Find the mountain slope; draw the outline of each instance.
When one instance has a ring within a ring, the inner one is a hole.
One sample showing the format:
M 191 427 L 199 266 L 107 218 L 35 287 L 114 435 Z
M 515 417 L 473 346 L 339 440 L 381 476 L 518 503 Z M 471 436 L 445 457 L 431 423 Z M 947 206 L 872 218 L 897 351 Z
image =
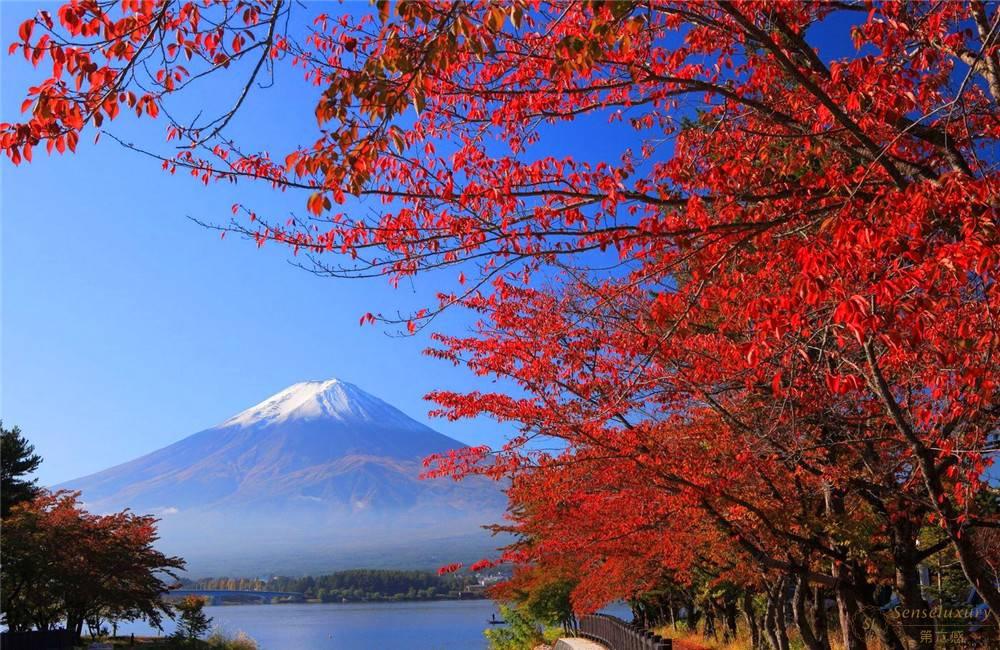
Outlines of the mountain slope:
M 58 486 L 81 490 L 88 508 L 101 513 L 127 507 L 160 515 L 164 546 L 188 559 L 193 568 L 214 572 L 220 562 L 203 560 L 224 545 L 228 552 L 215 554 L 231 565 L 254 556 L 246 570 L 279 570 L 292 560 L 309 568 L 330 568 L 333 555 L 338 566 L 351 566 L 351 548 L 377 558 L 381 548 L 387 557 L 404 552 L 419 558 L 421 544 L 440 546 L 475 547 L 479 554 L 490 544 L 478 526 L 499 520 L 505 500 L 498 485 L 480 478 L 461 482 L 419 479 L 424 456 L 459 448 L 464 445 L 413 420 L 394 407 L 347 382 L 332 380 L 297 383 L 218 425 L 132 461 Z M 426 565 L 441 560 L 428 557 Z M 317 567 L 308 566 L 312 556 Z

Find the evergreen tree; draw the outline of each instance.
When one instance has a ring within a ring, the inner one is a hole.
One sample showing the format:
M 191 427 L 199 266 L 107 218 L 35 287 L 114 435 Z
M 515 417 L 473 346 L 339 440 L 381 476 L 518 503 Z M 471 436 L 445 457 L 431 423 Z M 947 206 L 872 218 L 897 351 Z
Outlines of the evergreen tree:
M 41 457 L 34 453 L 34 447 L 22 435 L 18 426 L 5 430 L 0 420 L 0 434 L 2 434 L 2 446 L 0 446 L 0 505 L 3 518 L 7 517 L 13 505 L 34 498 L 39 490 L 34 479 L 28 481 L 23 477 L 34 472 L 41 463 Z
M 203 610 L 206 600 L 200 597 L 188 596 L 175 606 L 178 612 L 177 621 L 178 626 L 175 636 L 186 641 L 193 642 L 209 631 L 213 619 L 206 615 Z

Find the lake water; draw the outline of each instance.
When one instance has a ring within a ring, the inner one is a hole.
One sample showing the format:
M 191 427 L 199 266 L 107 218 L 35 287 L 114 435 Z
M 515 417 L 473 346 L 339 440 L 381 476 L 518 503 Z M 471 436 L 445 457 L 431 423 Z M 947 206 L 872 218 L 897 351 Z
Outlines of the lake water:
M 499 613 L 495 603 L 487 600 L 391 603 L 301 604 L 207 606 L 204 611 L 212 617 L 214 626 L 232 635 L 242 631 L 256 640 L 262 650 L 388 650 L 398 648 L 412 650 L 475 650 L 487 647 L 483 632 L 491 615 Z M 155 631 L 140 622 L 119 628 L 119 634 L 155 635 Z M 168 620 L 163 633 L 168 634 L 173 631 L 173 626 Z
M 468 600 L 395 603 L 302 604 L 208 606 L 204 610 L 212 618 L 215 626 L 233 635 L 241 630 L 256 640 L 262 650 L 479 650 L 488 647 L 483 633 L 492 614 L 499 614 L 497 604 L 488 600 Z M 156 635 L 143 622 L 119 626 L 119 634 Z M 624 607 L 611 607 L 607 612 L 628 618 Z M 171 621 L 166 621 L 164 634 L 173 632 Z

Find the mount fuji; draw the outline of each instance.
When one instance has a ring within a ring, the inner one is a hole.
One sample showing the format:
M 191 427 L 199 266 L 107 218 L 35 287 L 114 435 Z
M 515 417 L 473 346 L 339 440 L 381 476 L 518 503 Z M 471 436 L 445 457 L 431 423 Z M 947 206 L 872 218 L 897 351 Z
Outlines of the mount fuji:
M 186 558 L 189 574 L 258 574 L 264 572 L 311 572 L 353 567 L 422 568 L 482 557 L 503 543 L 486 533 L 481 526 L 499 521 L 506 503 L 501 484 L 477 477 L 457 482 L 449 479 L 420 479 L 423 457 L 465 446 L 414 420 L 396 408 L 352 384 L 334 379 L 297 383 L 219 424 L 137 459 L 56 487 L 81 491 L 86 508 L 97 513 L 126 509 L 160 516 L 161 548 Z

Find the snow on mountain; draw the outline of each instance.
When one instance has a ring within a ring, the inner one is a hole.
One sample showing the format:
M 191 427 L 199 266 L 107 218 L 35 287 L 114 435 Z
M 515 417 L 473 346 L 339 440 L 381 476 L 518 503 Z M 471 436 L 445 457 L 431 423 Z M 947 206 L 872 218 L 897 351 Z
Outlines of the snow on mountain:
M 392 424 L 404 429 L 423 427 L 394 407 L 351 384 L 335 379 L 300 382 L 289 387 L 224 422 L 221 426 L 233 426 L 248 427 L 279 424 L 291 420 L 309 420 L 325 418 L 346 422 L 350 421 L 358 423 L 377 422 L 382 425 Z
M 272 570 L 302 565 L 314 569 L 353 565 L 351 557 L 423 557 L 416 549 L 477 547 L 481 553 L 489 543 L 480 526 L 498 521 L 506 499 L 497 483 L 479 478 L 462 481 L 420 479 L 423 457 L 465 446 L 406 416 L 398 409 L 348 382 L 331 379 L 296 383 L 217 425 L 139 458 L 57 487 L 81 490 L 84 502 L 95 512 L 108 512 L 126 507 L 162 516 L 161 529 L 166 548 L 187 558 L 193 567 L 214 573 L 228 566 Z M 444 540 L 463 540 L 449 546 Z

